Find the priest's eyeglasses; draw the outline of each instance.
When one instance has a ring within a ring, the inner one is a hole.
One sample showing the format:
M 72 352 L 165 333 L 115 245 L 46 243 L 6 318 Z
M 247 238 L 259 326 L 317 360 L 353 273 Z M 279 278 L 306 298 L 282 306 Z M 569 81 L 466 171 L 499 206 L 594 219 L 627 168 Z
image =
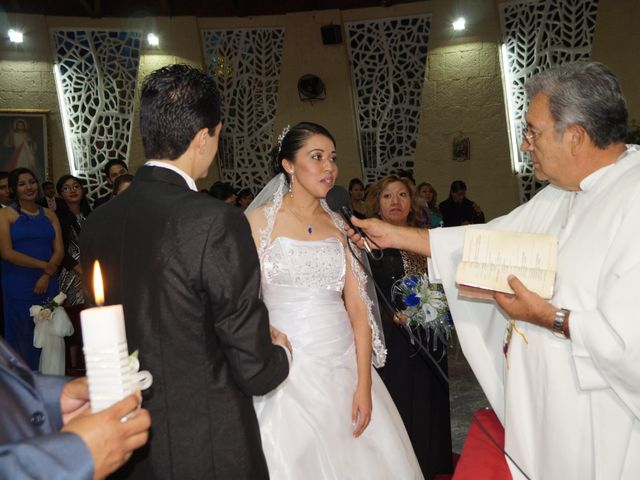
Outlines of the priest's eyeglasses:
M 543 133 L 555 127 L 552 126 L 548 128 L 541 131 L 536 131 L 532 129 L 528 125 L 524 125 L 522 132 L 523 142 L 525 141 L 529 146 L 533 146 L 536 139 L 540 137 Z

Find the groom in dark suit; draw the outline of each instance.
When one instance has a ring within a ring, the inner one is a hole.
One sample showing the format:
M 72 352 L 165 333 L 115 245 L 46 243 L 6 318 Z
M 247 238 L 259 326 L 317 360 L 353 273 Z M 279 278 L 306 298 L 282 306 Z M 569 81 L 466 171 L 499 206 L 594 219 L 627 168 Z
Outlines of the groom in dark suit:
M 141 97 L 141 133 L 147 162 L 128 189 L 95 212 L 85 222 L 81 236 L 82 267 L 90 279 L 93 260 L 99 259 L 105 281 L 106 304 L 123 304 L 129 351 L 139 350 L 140 367 L 153 373 L 154 383 L 144 402 L 153 419 L 149 446 L 137 453 L 119 475 L 129 478 L 159 479 L 267 479 L 268 473 L 251 396 L 266 394 L 286 378 L 289 366 L 286 336 L 276 331 L 270 336 L 267 310 L 258 296 L 260 280 L 259 262 L 247 222 L 239 209 L 197 192 L 194 179 L 204 177 L 217 152 L 221 124 L 219 94 L 213 79 L 187 65 L 172 65 L 153 72 L 144 82 Z

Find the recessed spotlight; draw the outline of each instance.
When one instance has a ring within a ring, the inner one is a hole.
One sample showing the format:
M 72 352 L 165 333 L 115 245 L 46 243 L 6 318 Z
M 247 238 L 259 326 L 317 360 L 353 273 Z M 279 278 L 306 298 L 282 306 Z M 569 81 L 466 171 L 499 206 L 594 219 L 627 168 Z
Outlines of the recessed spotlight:
M 23 33 L 15 30 L 11 28 L 8 32 L 9 40 L 13 43 L 22 43 L 23 41 Z
M 452 25 L 453 25 L 453 29 L 456 31 L 460 31 L 465 30 L 466 26 L 466 22 L 464 17 L 460 17 L 454 21 Z
M 153 33 L 149 33 L 147 37 L 148 44 L 151 46 L 158 46 L 159 44 L 159 37 Z

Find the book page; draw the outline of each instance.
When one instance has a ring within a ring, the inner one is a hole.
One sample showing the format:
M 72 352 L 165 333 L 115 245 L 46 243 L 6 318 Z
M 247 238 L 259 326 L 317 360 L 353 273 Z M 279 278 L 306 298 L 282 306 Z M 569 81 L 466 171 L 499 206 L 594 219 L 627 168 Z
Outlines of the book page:
M 459 285 L 509 293 L 514 293 L 507 283 L 507 277 L 512 274 L 518 277 L 527 288 L 537 293 L 546 300 L 552 297 L 557 263 L 558 241 L 553 235 L 507 232 L 468 228 L 465 233 L 463 256 L 457 270 L 456 280 Z

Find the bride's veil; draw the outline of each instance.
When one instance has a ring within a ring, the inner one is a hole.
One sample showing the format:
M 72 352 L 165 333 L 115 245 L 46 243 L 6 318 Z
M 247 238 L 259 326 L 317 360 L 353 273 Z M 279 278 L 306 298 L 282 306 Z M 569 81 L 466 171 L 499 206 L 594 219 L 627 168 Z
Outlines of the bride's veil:
M 372 332 L 372 364 L 378 368 L 384 366 L 387 352 L 384 339 L 380 313 L 373 281 L 367 257 L 357 246 L 350 244 L 350 266 L 358 282 L 360 296 L 367 307 L 369 324 Z M 245 211 L 245 215 L 250 215 L 255 209 L 269 205 L 264 210 L 266 221 L 266 227 L 259 232 L 260 242 L 258 253 L 261 258 L 269 242 L 276 216 L 282 204 L 282 200 L 286 190 L 286 182 L 284 173 L 280 173 L 273 178 L 259 193 Z M 339 230 L 345 236 L 346 242 L 352 243 L 346 236 L 344 229 L 345 223 L 339 215 L 330 210 L 324 199 L 320 203 Z

